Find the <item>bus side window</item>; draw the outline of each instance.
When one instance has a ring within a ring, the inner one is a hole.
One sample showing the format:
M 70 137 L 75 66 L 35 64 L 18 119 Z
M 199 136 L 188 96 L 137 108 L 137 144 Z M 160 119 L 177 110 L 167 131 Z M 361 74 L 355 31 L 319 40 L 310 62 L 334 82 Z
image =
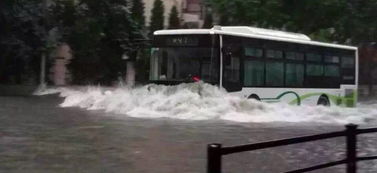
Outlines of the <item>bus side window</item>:
M 304 59 L 304 53 L 301 52 L 304 51 L 304 50 L 301 45 L 295 44 L 289 44 L 285 46 L 285 50 L 284 52 L 286 65 L 285 63 L 285 78 L 284 76 L 285 81 L 285 85 L 286 87 L 290 87 L 299 88 L 304 86 L 304 76 L 305 72 Z
M 254 48 L 246 46 L 244 49 L 244 55 L 247 57 L 261 58 L 263 55 L 263 50 L 259 48 Z
M 284 43 L 283 42 L 273 41 L 266 41 L 264 42 L 265 54 L 265 83 L 267 87 L 283 87 L 284 85 L 284 70 L 285 62 L 283 54 L 284 47 Z
M 344 68 L 350 68 L 348 69 L 352 68 L 355 68 L 355 64 L 354 59 L 356 59 L 351 56 L 344 56 L 343 58 L 342 56 L 342 60 L 341 67 Z
M 244 49 L 244 58 L 245 56 L 244 64 L 244 75 L 243 73 L 244 81 L 244 86 L 250 87 L 255 86 L 264 86 L 264 77 L 265 79 L 264 70 L 265 70 L 264 63 L 263 58 L 262 60 L 263 54 L 263 50 L 260 48 L 255 48 L 254 49 L 252 45 L 246 45 Z
M 283 86 L 284 84 L 284 64 L 283 62 L 273 61 L 271 62 L 266 62 L 266 85 L 269 86 Z
M 299 63 L 287 63 L 286 65 L 285 78 L 285 82 L 286 86 L 293 87 L 302 87 L 304 82 L 304 65 Z
M 323 66 L 320 64 L 307 64 L 306 71 L 307 76 L 317 77 L 321 77 L 323 74 Z
M 244 65 L 244 85 L 247 86 L 263 86 L 264 84 L 264 65 L 263 61 L 247 60 L 245 60 Z
M 340 73 L 339 66 L 335 65 L 325 65 L 324 70 L 324 76 L 327 77 L 339 77 L 340 75 Z
M 322 54 L 321 50 L 317 47 L 310 47 L 305 54 L 306 65 L 305 74 L 306 74 L 305 81 L 305 85 L 308 87 L 312 87 L 316 88 L 325 86 L 324 77 L 324 67 Z

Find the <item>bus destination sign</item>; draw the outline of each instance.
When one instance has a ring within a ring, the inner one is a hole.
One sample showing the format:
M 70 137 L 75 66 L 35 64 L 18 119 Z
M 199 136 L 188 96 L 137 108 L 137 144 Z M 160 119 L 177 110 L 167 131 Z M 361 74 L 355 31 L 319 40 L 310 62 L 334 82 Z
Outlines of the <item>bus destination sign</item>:
M 182 36 L 173 36 L 175 37 L 170 37 L 166 38 L 166 45 L 171 46 L 198 46 L 199 42 L 199 41 L 198 37 Z

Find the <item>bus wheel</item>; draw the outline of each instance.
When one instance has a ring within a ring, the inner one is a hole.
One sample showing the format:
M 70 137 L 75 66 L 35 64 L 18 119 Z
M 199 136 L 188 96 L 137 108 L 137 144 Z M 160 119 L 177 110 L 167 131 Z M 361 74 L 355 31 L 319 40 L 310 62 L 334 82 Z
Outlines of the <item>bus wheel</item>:
M 255 94 L 250 94 L 252 95 L 248 96 L 248 99 L 254 99 L 258 101 L 260 101 L 261 100 L 259 96 Z
M 330 102 L 327 96 L 325 95 L 321 95 L 318 100 L 317 105 L 325 106 L 329 107 L 327 106 L 330 106 Z

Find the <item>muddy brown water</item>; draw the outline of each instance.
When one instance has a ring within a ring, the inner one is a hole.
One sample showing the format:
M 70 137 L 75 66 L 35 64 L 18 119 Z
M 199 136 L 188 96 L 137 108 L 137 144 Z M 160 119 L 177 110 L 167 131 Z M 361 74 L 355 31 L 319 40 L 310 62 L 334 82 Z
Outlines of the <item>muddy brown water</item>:
M 339 130 L 343 130 L 343 126 L 339 124 L 334 125 L 314 123 L 237 123 L 220 120 L 192 121 L 167 119 L 142 119 L 129 117 L 101 111 L 89 111 L 78 108 L 59 108 L 62 99 L 55 96 L 31 96 L 29 97 L 0 97 L 0 172 L 10 173 L 59 172 L 73 172 L 94 173 L 98 172 L 163 173 L 194 173 L 206 171 L 206 146 L 210 143 L 221 143 L 226 146 L 308 135 Z M 223 171 L 231 173 L 249 172 L 256 173 L 277 173 L 337 160 L 344 158 L 344 137 L 326 140 L 261 150 L 230 155 L 223 158 Z M 377 155 L 377 134 L 367 134 L 359 137 L 359 154 L 364 156 L 369 155 Z M 376 160 L 359 163 L 359 172 L 377 172 Z M 345 171 L 345 165 L 321 170 L 316 172 L 340 173 Z

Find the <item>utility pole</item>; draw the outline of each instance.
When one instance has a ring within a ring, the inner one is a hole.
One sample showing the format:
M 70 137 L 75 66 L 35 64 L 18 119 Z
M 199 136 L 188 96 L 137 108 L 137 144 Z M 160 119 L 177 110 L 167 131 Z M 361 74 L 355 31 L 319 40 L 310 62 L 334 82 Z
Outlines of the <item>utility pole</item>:
M 45 77 L 45 73 L 46 69 L 45 71 L 46 61 L 46 52 L 43 52 L 42 54 L 40 68 L 40 82 L 39 86 L 40 85 L 39 87 L 42 89 L 44 89 L 46 86 Z
M 48 45 L 47 38 L 48 40 L 48 28 L 47 9 L 48 7 L 47 0 L 44 0 L 43 3 L 43 7 L 44 25 L 45 25 L 44 27 L 45 31 L 44 36 L 45 41 L 44 46 L 42 53 L 40 67 L 40 82 L 39 87 L 40 89 L 44 89 L 46 86 L 45 78 L 46 68 L 46 60 Z

